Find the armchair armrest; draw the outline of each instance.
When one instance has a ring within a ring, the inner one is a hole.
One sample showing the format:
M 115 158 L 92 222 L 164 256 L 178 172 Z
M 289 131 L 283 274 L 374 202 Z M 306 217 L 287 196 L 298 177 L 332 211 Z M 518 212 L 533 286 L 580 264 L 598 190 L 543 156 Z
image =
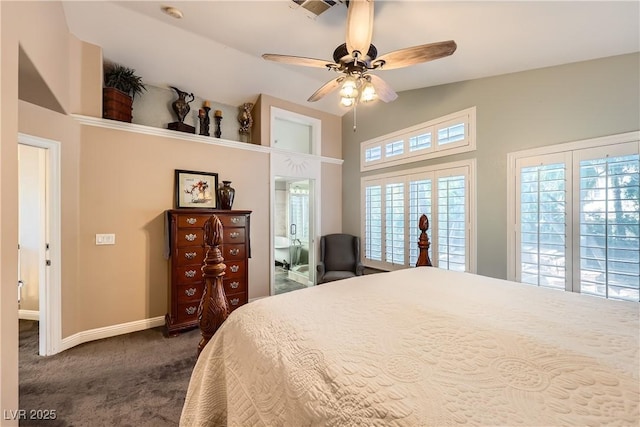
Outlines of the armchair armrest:
M 320 261 L 317 266 L 318 280 L 319 280 L 324 276 L 325 272 L 325 265 L 323 261 Z
M 361 261 L 359 261 L 356 263 L 356 267 L 355 272 L 356 276 L 359 276 L 364 274 L 364 266 Z

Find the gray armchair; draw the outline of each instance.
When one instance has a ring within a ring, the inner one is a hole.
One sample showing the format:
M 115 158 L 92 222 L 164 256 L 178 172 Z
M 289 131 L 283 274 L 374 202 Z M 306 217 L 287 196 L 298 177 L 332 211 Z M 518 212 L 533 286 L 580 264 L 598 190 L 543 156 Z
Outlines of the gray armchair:
M 318 284 L 363 275 L 364 271 L 364 267 L 360 259 L 360 238 L 349 234 L 329 234 L 331 235 L 322 236 L 320 242 L 320 260 L 317 266 L 318 278 Z

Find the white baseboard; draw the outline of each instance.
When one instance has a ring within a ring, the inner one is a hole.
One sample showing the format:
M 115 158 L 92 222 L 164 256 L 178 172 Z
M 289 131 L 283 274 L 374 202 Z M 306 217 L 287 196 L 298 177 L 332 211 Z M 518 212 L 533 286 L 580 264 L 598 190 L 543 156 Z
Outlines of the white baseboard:
M 63 351 L 83 343 L 138 331 L 152 328 L 162 326 L 165 324 L 165 317 L 163 316 L 147 319 L 100 328 L 83 331 L 62 339 L 61 347 L 59 351 Z
M 28 320 L 32 320 L 39 321 L 40 317 L 39 311 L 35 310 L 29 310 L 19 309 L 18 316 L 19 319 Z

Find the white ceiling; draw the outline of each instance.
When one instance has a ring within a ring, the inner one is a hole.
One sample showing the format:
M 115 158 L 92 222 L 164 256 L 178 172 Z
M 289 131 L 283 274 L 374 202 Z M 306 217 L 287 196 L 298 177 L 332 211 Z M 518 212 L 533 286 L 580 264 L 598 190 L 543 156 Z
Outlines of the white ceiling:
M 348 111 L 339 106 L 338 94 L 334 93 L 315 103 L 307 103 L 307 98 L 335 75 L 332 71 L 269 62 L 261 58 L 262 53 L 276 53 L 332 60 L 333 50 L 345 41 L 346 7 L 340 4 L 312 19 L 307 11 L 296 7 L 290 0 L 260 1 L 149 1 L 63 1 L 70 32 L 80 39 L 101 46 L 104 57 L 135 69 L 146 83 L 162 87 L 173 85 L 202 98 L 229 105 L 253 102 L 263 93 L 340 116 Z M 398 92 L 406 90 L 640 51 L 640 1 L 584 1 L 422 1 L 376 0 L 373 41 L 380 55 L 402 48 L 439 41 L 455 40 L 459 48 L 452 56 L 398 70 L 374 71 Z M 183 20 L 175 19 L 161 12 L 162 5 L 176 6 L 184 13 Z

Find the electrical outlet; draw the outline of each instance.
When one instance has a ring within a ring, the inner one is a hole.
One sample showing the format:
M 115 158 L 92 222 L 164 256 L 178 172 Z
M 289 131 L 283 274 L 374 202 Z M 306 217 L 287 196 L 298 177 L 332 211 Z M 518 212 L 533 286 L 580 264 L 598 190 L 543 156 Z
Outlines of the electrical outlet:
M 96 244 L 97 245 L 115 245 L 115 234 L 96 234 L 95 238 Z

